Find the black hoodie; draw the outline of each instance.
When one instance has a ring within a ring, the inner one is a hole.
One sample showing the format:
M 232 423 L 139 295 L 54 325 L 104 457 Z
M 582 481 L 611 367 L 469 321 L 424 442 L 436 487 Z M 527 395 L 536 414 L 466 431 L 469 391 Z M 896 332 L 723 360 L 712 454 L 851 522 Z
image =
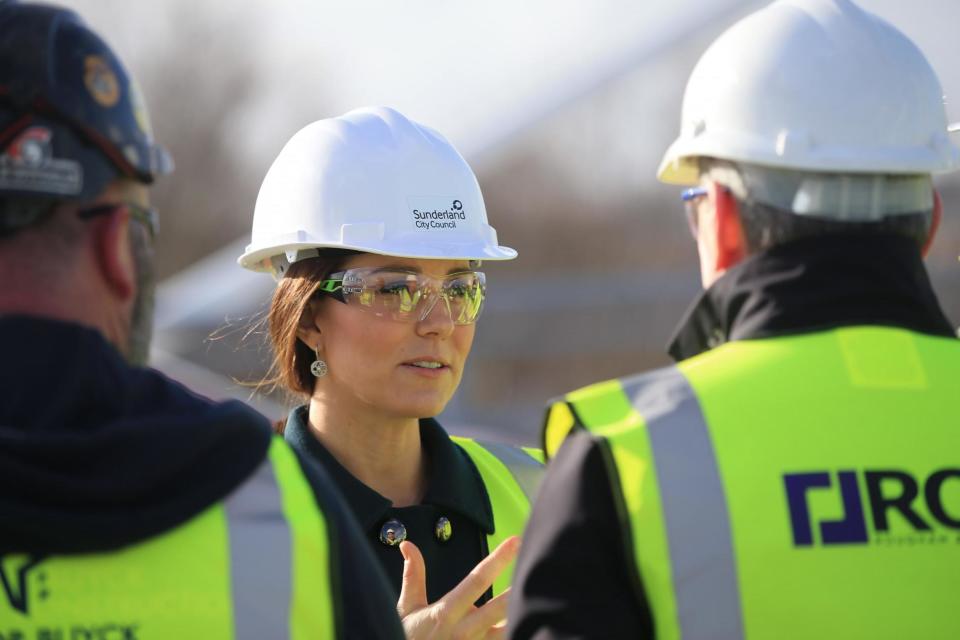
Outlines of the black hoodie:
M 227 496 L 263 462 L 272 438 L 268 420 L 238 401 L 216 403 L 194 394 L 154 370 L 130 366 L 98 332 L 74 324 L 27 316 L 0 316 L 0 489 L 0 553 L 61 554 L 110 551 L 134 544 L 178 526 Z M 346 593 L 361 595 L 343 603 L 335 596 L 340 637 L 402 637 L 386 582 L 326 476 L 313 465 L 300 460 L 330 527 L 336 596 Z

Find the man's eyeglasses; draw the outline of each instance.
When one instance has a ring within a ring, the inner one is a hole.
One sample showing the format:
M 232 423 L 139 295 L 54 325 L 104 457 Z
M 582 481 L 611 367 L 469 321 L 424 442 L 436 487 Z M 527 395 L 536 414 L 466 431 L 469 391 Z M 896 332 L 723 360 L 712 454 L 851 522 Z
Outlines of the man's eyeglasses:
M 82 219 L 86 220 L 101 215 L 107 215 L 119 209 L 123 208 L 127 210 L 132 218 L 144 225 L 147 229 L 150 235 L 151 239 L 155 238 L 159 230 L 159 215 L 156 209 L 149 207 L 144 207 L 131 203 L 121 203 L 117 204 L 102 204 L 83 209 L 76 213 Z
M 706 187 L 694 187 L 683 190 L 681 194 L 681 199 L 683 203 L 689 228 L 694 238 L 698 237 L 697 201 L 701 198 L 707 196 L 709 192 Z
M 326 295 L 346 304 L 391 320 L 403 322 L 415 322 L 425 320 L 438 302 L 442 301 L 450 319 L 457 325 L 466 325 L 474 323 L 480 315 L 485 297 L 485 274 L 478 271 L 467 271 L 454 273 L 438 278 L 419 273 L 393 269 L 369 268 L 356 268 L 332 274 L 318 286 L 317 295 Z

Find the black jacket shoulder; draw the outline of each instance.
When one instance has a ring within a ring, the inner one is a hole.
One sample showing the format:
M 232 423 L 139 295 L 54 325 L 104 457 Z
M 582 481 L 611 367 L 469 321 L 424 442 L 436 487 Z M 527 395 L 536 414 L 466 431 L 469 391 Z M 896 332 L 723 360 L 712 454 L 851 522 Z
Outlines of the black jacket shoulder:
M 605 441 L 585 431 L 578 431 L 571 435 L 548 466 L 546 476 L 534 505 L 516 567 L 509 611 L 509 637 L 518 639 L 587 638 L 653 638 L 652 620 L 636 567 L 622 506 L 615 497 L 619 490 L 619 481 Z

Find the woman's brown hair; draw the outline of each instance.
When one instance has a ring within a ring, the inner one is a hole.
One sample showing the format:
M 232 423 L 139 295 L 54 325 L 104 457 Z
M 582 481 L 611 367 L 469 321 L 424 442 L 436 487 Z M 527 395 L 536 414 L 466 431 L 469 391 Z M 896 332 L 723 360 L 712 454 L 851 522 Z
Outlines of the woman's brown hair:
M 316 359 L 313 350 L 299 339 L 297 334 L 301 318 L 320 283 L 332 273 L 340 269 L 348 257 L 358 252 L 332 249 L 321 251 L 319 256 L 298 261 L 292 264 L 276 287 L 267 317 L 269 336 L 274 355 L 270 370 L 259 386 L 274 389 L 280 385 L 294 396 L 299 398 L 312 396 L 315 378 L 311 373 L 310 365 Z M 284 419 L 275 424 L 275 430 L 282 434 L 286 423 Z

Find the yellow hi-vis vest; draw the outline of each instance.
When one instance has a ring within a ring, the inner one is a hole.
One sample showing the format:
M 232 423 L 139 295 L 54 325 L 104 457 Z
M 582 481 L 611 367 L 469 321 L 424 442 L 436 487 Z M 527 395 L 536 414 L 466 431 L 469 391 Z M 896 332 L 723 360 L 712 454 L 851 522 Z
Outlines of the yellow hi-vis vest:
M 614 461 L 640 585 L 651 607 L 657 638 L 960 638 L 960 341 L 883 327 L 853 327 L 791 337 L 733 342 L 670 368 L 624 380 L 602 383 L 570 394 L 552 409 L 545 436 L 553 447 L 575 421 L 603 439 Z
M 280 638 L 311 639 L 335 638 L 327 525 L 292 450 L 279 438 L 273 439 L 266 461 L 226 499 L 165 534 L 114 552 L 34 558 L 5 556 L 4 579 L 8 598 L 0 597 L 0 638 L 30 640 L 167 640 L 175 638 L 202 638 L 212 640 Z
M 491 552 L 509 536 L 521 535 L 529 517 L 531 507 L 544 471 L 542 450 L 478 441 L 463 437 L 451 436 L 452 440 L 466 452 L 479 471 L 489 496 L 494 518 L 495 531 L 487 536 L 488 547 Z M 494 596 L 502 593 L 510 586 L 514 568 L 513 562 L 496 580 L 493 586 Z

